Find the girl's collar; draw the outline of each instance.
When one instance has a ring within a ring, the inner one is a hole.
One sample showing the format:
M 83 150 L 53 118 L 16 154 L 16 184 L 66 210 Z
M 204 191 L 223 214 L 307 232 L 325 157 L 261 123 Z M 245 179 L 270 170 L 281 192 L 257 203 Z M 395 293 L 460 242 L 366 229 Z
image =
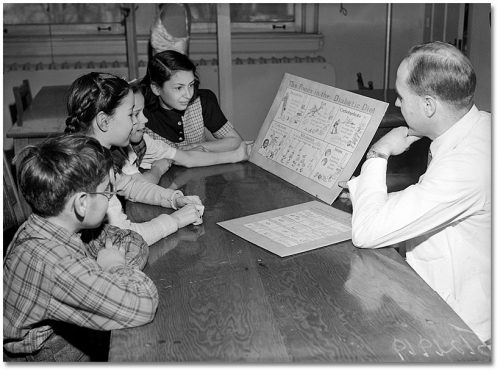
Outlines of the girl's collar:
M 169 110 L 170 111 L 174 109 L 168 105 L 163 99 L 160 95 L 158 95 L 159 101 L 159 103 L 160 107 L 166 110 Z
M 159 100 L 158 99 L 158 104 L 160 108 L 167 111 L 176 113 L 180 115 L 184 115 L 185 111 L 185 110 L 180 111 L 167 105 L 164 101 L 161 96 L 158 96 Z

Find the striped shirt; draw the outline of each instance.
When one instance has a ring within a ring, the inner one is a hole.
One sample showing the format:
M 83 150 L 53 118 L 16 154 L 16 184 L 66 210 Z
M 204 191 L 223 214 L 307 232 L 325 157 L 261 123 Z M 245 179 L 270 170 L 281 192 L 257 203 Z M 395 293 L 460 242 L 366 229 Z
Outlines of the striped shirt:
M 147 262 L 148 246 L 138 234 L 129 230 L 122 230 L 106 224 L 101 232 L 93 238 L 86 234 L 73 234 L 39 216 L 32 214 L 19 229 L 6 252 L 3 265 L 4 277 L 3 289 L 4 299 L 3 325 L 4 333 L 4 349 L 13 353 L 32 353 L 41 348 L 54 331 L 51 325 L 51 321 L 60 321 L 98 330 L 107 330 L 137 326 L 150 322 L 154 317 L 158 303 L 158 294 L 155 285 L 141 270 Z M 97 252 L 105 246 L 105 240 L 111 236 L 114 245 L 126 246 L 126 266 L 116 266 L 104 272 L 96 262 Z

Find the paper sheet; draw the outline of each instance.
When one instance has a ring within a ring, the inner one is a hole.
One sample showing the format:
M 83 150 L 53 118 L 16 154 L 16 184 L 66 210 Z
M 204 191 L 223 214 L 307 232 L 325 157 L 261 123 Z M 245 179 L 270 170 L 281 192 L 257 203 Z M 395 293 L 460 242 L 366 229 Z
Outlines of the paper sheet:
M 351 215 L 318 201 L 312 201 L 301 204 L 217 223 L 222 227 L 255 244 L 273 253 L 282 257 L 308 251 L 350 239 L 351 235 Z
M 341 192 L 337 182 L 349 180 L 371 141 L 388 107 L 387 103 L 339 89 L 289 74 L 285 74 L 275 99 L 257 137 L 250 158 L 252 162 L 324 201 L 331 204 Z

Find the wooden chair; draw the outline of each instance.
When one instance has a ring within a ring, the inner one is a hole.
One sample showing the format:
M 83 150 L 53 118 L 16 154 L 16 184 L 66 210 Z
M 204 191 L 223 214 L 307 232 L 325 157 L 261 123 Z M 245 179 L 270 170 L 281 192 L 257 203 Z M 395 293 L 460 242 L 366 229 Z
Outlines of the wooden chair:
M 368 82 L 368 87 L 365 86 L 364 83 L 361 71 L 356 74 L 357 75 L 357 79 L 358 89 L 361 90 L 370 89 L 368 90 L 373 90 L 373 82 L 371 81 Z
M 15 122 L 18 126 L 22 126 L 23 122 L 23 112 L 31 105 L 32 101 L 32 95 L 30 86 L 29 82 L 26 78 L 20 86 L 13 87 L 13 91 L 15 100 L 15 111 L 16 117 Z
M 12 173 L 12 167 L 4 151 L 3 156 L 3 226 L 4 248 L 4 252 L 18 228 L 27 218 L 29 214 L 29 210 L 26 210 L 18 190 L 17 185 Z

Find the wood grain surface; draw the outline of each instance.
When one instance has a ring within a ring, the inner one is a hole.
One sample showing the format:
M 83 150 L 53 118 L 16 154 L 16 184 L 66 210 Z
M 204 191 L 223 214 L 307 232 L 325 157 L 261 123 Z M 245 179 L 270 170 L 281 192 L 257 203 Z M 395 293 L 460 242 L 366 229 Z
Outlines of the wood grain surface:
M 109 361 L 171 362 L 330 363 L 369 363 L 420 362 L 441 363 L 464 362 L 491 362 L 490 351 L 438 295 L 426 285 L 393 248 L 366 250 L 355 248 L 349 241 L 286 258 L 281 258 L 244 240 L 216 225 L 217 222 L 313 200 L 307 193 L 250 163 L 191 169 L 173 167 L 161 180 L 161 186 L 181 189 L 186 195 L 195 194 L 200 196 L 205 206 L 204 223 L 199 226 L 189 226 L 151 246 L 149 261 L 144 271 L 155 281 L 161 298 L 154 322 L 141 327 L 112 331 Z M 141 204 L 127 203 L 127 213 L 136 221 L 146 220 L 168 210 Z M 337 201 L 332 205 L 349 212 L 349 206 Z

